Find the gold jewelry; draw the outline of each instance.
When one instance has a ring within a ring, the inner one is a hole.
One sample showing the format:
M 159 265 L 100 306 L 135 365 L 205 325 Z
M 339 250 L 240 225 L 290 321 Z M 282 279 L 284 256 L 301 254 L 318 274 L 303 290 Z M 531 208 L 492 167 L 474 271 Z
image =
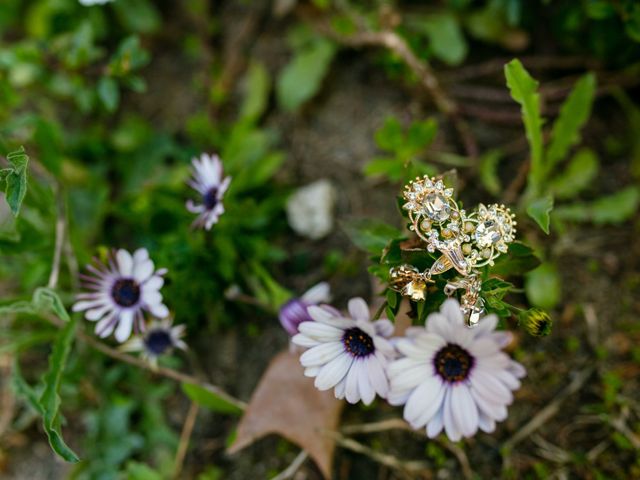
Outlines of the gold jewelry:
M 403 197 L 407 202 L 402 206 L 408 213 L 411 224 L 410 228 L 426 245 L 426 250 L 432 253 L 438 250 L 441 254 L 429 269 L 422 273 L 415 267 L 406 264 L 390 269 L 390 284 L 392 288 L 415 301 L 423 301 L 426 297 L 426 283 L 436 283 L 430 278 L 453 268 L 462 276 L 446 284 L 445 292 L 449 297 L 459 289 L 464 289 L 461 299 L 461 306 L 469 327 L 477 323 L 484 309 L 484 301 L 480 295 L 481 284 L 479 268 L 487 265 L 493 266 L 497 258 L 508 250 L 508 245 L 515 240 L 515 216 L 505 205 L 494 204 L 487 206 L 481 204 L 468 215 L 465 210 L 460 208 L 454 198 L 454 188 L 446 188 L 441 178 L 425 176 L 417 178 L 404 187 Z

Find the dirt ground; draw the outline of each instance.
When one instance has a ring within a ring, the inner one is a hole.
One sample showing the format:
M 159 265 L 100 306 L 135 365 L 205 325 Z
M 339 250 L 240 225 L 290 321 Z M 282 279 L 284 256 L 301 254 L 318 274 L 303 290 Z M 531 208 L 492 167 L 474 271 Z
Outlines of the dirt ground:
M 518 334 L 518 356 L 529 372 L 507 418 L 492 435 L 479 434 L 463 447 L 476 478 L 496 478 L 500 475 L 533 478 L 593 478 L 586 466 L 590 461 L 613 478 L 631 478 L 637 450 L 621 448 L 612 437 L 612 432 L 637 431 L 637 424 L 625 424 L 626 418 L 638 418 L 640 407 L 639 363 L 631 357 L 640 340 L 640 244 L 633 224 L 616 227 L 581 227 L 569 230 L 564 237 L 538 238 L 558 261 L 563 281 L 562 305 L 554 312 L 555 326 L 550 337 L 540 340 Z M 337 57 L 320 95 L 299 114 L 284 114 L 273 108 L 264 121 L 278 130 L 288 162 L 281 179 L 300 186 L 325 177 L 338 187 L 337 228 L 328 238 L 316 242 L 290 237 L 292 257 L 304 257 L 309 265 L 319 265 L 326 252 L 337 250 L 358 267 L 353 275 L 330 278 L 337 306 L 344 305 L 347 298 L 358 295 L 368 297 L 372 294 L 367 271 L 367 255 L 357 252 L 338 225 L 357 217 L 374 217 L 401 226 L 394 202 L 398 187 L 363 178 L 361 167 L 377 153 L 372 136 L 389 114 L 405 120 L 433 115 L 432 107 L 416 98 L 411 89 L 386 76 L 375 62 L 375 52 L 343 50 Z M 265 479 L 267 472 L 283 470 L 298 453 L 297 447 L 282 448 L 283 441 L 271 436 L 229 458 L 225 453 L 225 439 L 237 420 L 201 412 L 183 474 L 186 479 L 211 463 L 223 469 L 225 480 Z M 276 319 L 262 318 L 260 326 L 260 348 L 254 348 L 255 339 L 239 328 L 218 333 L 214 346 L 194 344 L 195 352 L 208 352 L 202 363 L 214 381 L 242 399 L 248 399 L 270 358 L 287 346 L 287 338 Z M 178 49 L 165 48 L 190 20 L 177 17 L 160 45 L 151 46 L 153 60 L 146 72 L 150 92 L 129 100 L 144 115 L 178 133 L 183 119 L 198 108 L 200 100 L 182 79 L 185 65 Z M 430 471 L 416 477 L 378 464 L 366 457 L 337 449 L 334 478 L 354 480 L 410 478 L 460 479 L 463 474 L 460 461 L 450 453 Z M 64 466 L 54 462 L 45 442 L 34 437 L 11 451 L 9 479 L 64 479 Z M 292 20 L 264 21 L 251 44 L 250 51 L 274 72 L 286 61 L 288 50 L 282 34 Z M 426 438 L 397 430 L 383 433 L 356 437 L 363 443 L 405 460 L 425 460 Z M 506 126 L 472 123 L 483 149 L 520 138 L 521 125 Z M 618 394 L 625 400 L 607 412 L 600 411 L 604 394 L 603 374 L 613 370 L 625 380 Z M 344 423 L 357 423 L 401 416 L 400 410 L 381 405 L 374 410 L 345 409 Z M 621 158 L 609 160 L 598 181 L 612 188 L 625 182 L 629 160 Z M 318 268 L 287 275 L 279 271 L 279 279 L 287 286 L 300 292 L 319 279 Z M 499 448 L 515 440 L 531 418 L 539 418 L 539 428 L 516 443 L 508 459 L 511 470 L 505 470 Z M 249 7 L 223 9 L 221 25 L 236 26 Z M 171 417 L 179 428 L 189 403 L 178 399 Z M 307 461 L 296 478 L 320 479 L 317 469 Z M 506 157 L 506 171 L 516 171 L 525 151 Z M 471 199 L 482 199 L 486 194 L 468 181 L 464 195 Z M 437 148 L 454 149 L 448 130 L 438 141 Z M 196 76 L 201 65 L 189 61 L 187 72 Z M 612 115 L 614 110 L 603 101 L 595 109 Z M 596 136 L 607 121 L 595 121 L 593 127 Z M 171 88 L 173 101 L 165 102 L 163 93 Z M 219 40 L 223 47 L 230 32 L 224 30 Z M 536 417 L 545 411 L 549 417 Z

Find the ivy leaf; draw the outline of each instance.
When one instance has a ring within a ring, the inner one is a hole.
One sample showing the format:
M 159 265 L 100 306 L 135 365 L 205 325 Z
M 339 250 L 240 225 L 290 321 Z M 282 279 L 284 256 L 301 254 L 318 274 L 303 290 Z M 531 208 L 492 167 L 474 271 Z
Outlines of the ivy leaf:
M 522 116 L 531 152 L 531 166 L 529 176 L 530 183 L 536 192 L 540 187 L 544 178 L 543 162 L 544 157 L 542 129 L 543 121 L 540 112 L 540 97 L 538 91 L 538 82 L 531 77 L 518 59 L 514 59 L 505 66 L 505 74 L 512 98 L 521 105 Z
M 193 401 L 199 405 L 215 412 L 226 414 L 231 414 L 238 415 L 243 411 L 237 406 L 230 403 L 223 398 L 208 390 L 198 385 L 189 383 L 182 383 L 182 391 Z
M 552 195 L 548 194 L 529 203 L 526 210 L 528 215 L 534 220 L 547 235 L 549 233 L 550 213 L 553 209 L 554 201 Z
M 54 344 L 52 352 L 49 357 L 49 368 L 43 379 L 45 388 L 39 401 L 43 418 L 43 426 L 52 448 L 60 457 L 69 462 L 74 463 L 79 461 L 78 456 L 67 446 L 62 437 L 61 430 L 61 418 L 60 407 L 61 401 L 59 393 L 62 375 L 65 368 L 75 335 L 77 321 L 75 316 L 65 326 L 60 332 Z
M 579 132 L 589 118 L 596 88 L 596 80 L 593 74 L 589 73 L 579 79 L 571 93 L 563 104 L 558 117 L 554 123 L 551 135 L 551 140 L 547 151 L 545 172 L 550 172 L 558 162 L 565 158 L 570 148 L 579 141 Z
M 27 169 L 29 158 L 26 154 L 24 147 L 21 146 L 18 150 L 12 152 L 7 155 L 7 160 L 10 164 L 10 168 L 3 169 L 0 173 L 0 181 L 4 181 L 4 186 L 5 196 L 14 217 L 18 216 L 19 212 L 27 190 Z
M 565 171 L 553 179 L 550 188 L 556 198 L 567 199 L 575 196 L 591 184 L 592 180 L 596 177 L 599 167 L 598 159 L 596 155 L 592 150 L 586 148 L 578 151 L 571 160 Z
M 336 46 L 327 39 L 317 38 L 308 45 L 297 51 L 293 59 L 280 73 L 277 79 L 276 90 L 278 102 L 284 110 L 292 111 L 296 110 L 304 103 L 312 98 L 318 91 L 336 52 Z

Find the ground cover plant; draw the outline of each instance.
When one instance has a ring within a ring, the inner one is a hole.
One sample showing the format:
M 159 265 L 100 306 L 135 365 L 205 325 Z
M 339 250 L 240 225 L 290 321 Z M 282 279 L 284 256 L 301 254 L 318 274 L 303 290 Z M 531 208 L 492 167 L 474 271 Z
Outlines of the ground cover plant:
M 358 478 L 634 478 L 640 475 L 639 288 L 640 121 L 640 7 L 633 1 L 548 2 L 447 0 L 438 2 L 327 0 L 300 1 L 5 0 L 0 7 L 0 361 L 0 471 L 2 478 L 135 479 Z

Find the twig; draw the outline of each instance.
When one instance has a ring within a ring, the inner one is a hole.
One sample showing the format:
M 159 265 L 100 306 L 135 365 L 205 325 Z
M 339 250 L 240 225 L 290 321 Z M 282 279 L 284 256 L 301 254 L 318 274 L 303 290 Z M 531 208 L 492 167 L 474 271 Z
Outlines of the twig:
M 154 368 L 146 362 L 138 358 L 115 349 L 81 331 L 77 331 L 77 336 L 80 340 L 97 350 L 112 358 L 149 371 L 153 373 L 176 381 L 182 383 L 188 383 L 197 385 L 201 387 L 240 409 L 245 411 L 247 403 L 229 394 L 221 388 L 215 385 L 205 382 L 194 376 L 177 371 L 170 368 L 159 366 Z M 47 316 L 46 318 L 52 323 L 58 327 L 62 327 L 62 322 L 55 317 Z
M 406 422 L 398 417 L 377 422 L 361 424 L 349 425 L 342 428 L 342 432 L 346 434 L 371 433 L 375 433 L 395 429 L 408 431 L 418 435 L 424 438 L 424 429 L 415 430 Z M 456 458 L 460 464 L 464 478 L 470 480 L 475 476 L 466 454 L 463 449 L 451 442 L 447 441 L 434 440 L 444 448 L 450 451 Z
M 526 182 L 530 166 L 530 161 L 527 159 L 521 162 L 515 175 L 510 183 L 505 189 L 501 200 L 506 204 L 514 203 L 517 198 L 520 191 L 524 186 Z
M 409 472 L 420 472 L 431 468 L 428 463 L 420 461 L 403 461 L 392 455 L 385 454 L 374 450 L 350 438 L 344 436 L 338 432 L 327 431 L 326 434 L 334 439 L 337 444 L 348 450 L 364 455 L 381 464 L 394 469 Z
M 516 445 L 529 436 L 537 430 L 558 413 L 563 402 L 569 397 L 581 389 L 595 370 L 595 366 L 588 366 L 579 372 L 570 384 L 564 389 L 545 407 L 541 410 L 509 439 L 504 443 L 502 449 L 505 459 Z
M 188 448 L 189 443 L 195 424 L 199 408 L 198 404 L 192 401 L 190 407 L 187 413 L 181 434 L 175 460 L 174 473 L 173 478 L 179 480 L 181 474 Z
M 303 449 L 295 458 L 292 462 L 287 468 L 271 479 L 272 480 L 287 480 L 293 477 L 300 468 L 308 458 L 308 453 Z
M 598 69 L 602 66 L 598 61 L 583 57 L 557 56 L 530 56 L 519 58 L 526 68 L 534 70 L 538 69 L 543 70 L 553 69 L 557 70 L 564 69 L 572 70 L 577 69 L 589 69 L 594 70 Z M 441 74 L 443 81 L 450 82 L 460 82 L 503 72 L 504 65 L 512 60 L 512 56 L 511 57 L 495 58 L 489 61 L 478 64 L 466 66 L 445 72 Z
M 399 35 L 393 31 L 361 31 L 355 34 L 343 35 L 336 33 L 332 28 L 313 20 L 310 15 L 306 15 L 307 19 L 323 34 L 342 44 L 353 48 L 372 47 L 383 47 L 398 55 L 416 76 L 423 89 L 430 95 L 439 111 L 449 118 L 454 125 L 464 145 L 467 155 L 476 159 L 478 155 L 478 148 L 477 143 L 466 122 L 460 115 L 460 110 L 456 102 L 450 98 L 441 85 L 429 63 L 417 57 L 405 40 Z

